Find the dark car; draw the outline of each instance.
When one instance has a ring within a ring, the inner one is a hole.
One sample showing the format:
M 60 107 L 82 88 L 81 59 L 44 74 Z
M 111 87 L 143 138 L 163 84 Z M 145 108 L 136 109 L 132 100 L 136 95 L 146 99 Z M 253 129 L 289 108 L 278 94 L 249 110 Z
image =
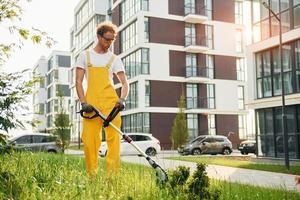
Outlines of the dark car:
M 180 148 L 178 148 L 178 152 L 183 155 L 187 155 L 192 154 L 190 155 L 210 154 L 221 154 L 228 155 L 232 153 L 232 144 L 228 139 L 227 137 L 220 135 L 201 135 Z
M 56 137 L 50 134 L 36 133 L 32 133 L 34 134 L 25 134 L 14 137 L 10 139 L 9 138 L 8 144 L 17 150 L 26 150 L 36 152 L 34 151 L 39 151 L 55 153 L 59 152 L 62 150 L 57 146 L 56 141 Z
M 241 142 L 238 148 L 241 153 L 241 154 L 246 155 L 249 153 L 254 153 L 255 155 L 256 151 L 256 141 L 252 140 L 248 140 Z

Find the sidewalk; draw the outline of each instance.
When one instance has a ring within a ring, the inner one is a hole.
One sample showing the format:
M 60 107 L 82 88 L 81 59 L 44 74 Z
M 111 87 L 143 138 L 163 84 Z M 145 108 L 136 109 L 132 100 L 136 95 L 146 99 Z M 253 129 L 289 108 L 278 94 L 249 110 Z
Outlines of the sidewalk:
M 215 165 L 208 165 L 206 169 L 209 177 L 214 179 L 225 180 L 232 182 L 236 182 L 258 186 L 265 187 L 276 188 L 280 188 L 290 190 L 295 190 L 300 192 L 300 186 L 295 186 L 295 175 L 284 174 L 282 173 L 277 173 L 255 170 L 246 169 Z M 152 158 L 165 169 L 174 169 L 178 166 L 185 166 L 190 167 L 192 173 L 196 168 L 196 163 L 189 162 L 164 159 L 166 157 L 168 157 L 174 153 L 170 151 L 171 152 L 165 152 L 158 157 Z M 121 159 L 126 162 L 135 163 L 150 166 L 144 157 L 134 156 L 122 156 Z M 83 151 L 73 150 L 68 150 L 66 154 L 79 155 L 83 155 Z

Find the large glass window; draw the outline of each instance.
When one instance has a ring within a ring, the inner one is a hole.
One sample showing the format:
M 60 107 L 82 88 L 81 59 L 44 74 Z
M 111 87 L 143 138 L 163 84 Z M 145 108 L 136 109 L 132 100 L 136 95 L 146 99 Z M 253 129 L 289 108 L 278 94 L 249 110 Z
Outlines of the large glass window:
M 238 108 L 242 110 L 245 109 L 244 96 L 244 86 L 238 86 Z
M 216 135 L 216 124 L 215 115 L 213 114 L 209 114 L 208 117 L 208 134 L 211 135 Z
M 206 61 L 206 66 L 205 77 L 212 78 L 213 80 L 214 76 L 214 59 L 213 55 L 206 55 L 208 54 L 205 55 Z
M 125 23 L 127 21 L 140 10 L 147 11 L 149 10 L 149 0 L 124 0 L 121 4 L 121 24 Z
M 131 109 L 139 107 L 138 106 L 138 82 L 135 82 L 130 84 L 130 90 L 127 101 L 127 109 Z
M 195 54 L 187 53 L 186 56 L 186 77 L 194 77 L 198 75 L 197 72 L 197 54 Z
M 212 109 L 216 108 L 215 107 L 215 85 L 213 84 L 207 84 L 207 101 L 208 103 L 207 108 Z
M 148 107 L 150 106 L 150 81 L 149 80 L 145 80 L 145 106 Z
M 235 3 L 235 23 L 238 24 L 243 24 L 243 3 L 242 1 L 236 0 Z
M 123 30 L 122 30 L 120 34 L 121 40 L 121 52 L 123 52 L 131 48 L 137 44 L 138 42 L 138 34 L 137 27 L 137 23 L 136 21 L 134 22 L 128 26 Z
M 198 115 L 196 114 L 187 114 L 187 120 L 188 134 L 189 140 L 195 139 L 198 135 Z
M 126 133 L 133 133 L 137 132 L 142 133 L 150 133 L 150 114 L 148 113 L 136 113 L 134 114 L 122 116 L 122 130 Z
M 206 42 L 206 46 L 211 49 L 213 49 L 214 45 L 213 44 L 213 26 L 209 25 L 205 25 L 205 32 Z M 201 41 L 200 42 L 201 44 Z
M 126 74 L 128 78 L 132 78 L 138 75 L 143 74 L 149 74 L 149 65 L 150 67 L 149 58 L 149 49 L 145 48 L 142 48 L 130 54 L 122 59 L 125 66 L 125 68 Z
M 59 67 L 65 67 L 69 68 L 71 65 L 71 57 L 69 56 L 57 55 L 57 60 L 56 58 L 57 64 Z
M 56 95 L 60 95 L 61 94 L 63 96 L 70 96 L 70 92 L 69 85 L 57 84 L 56 87 Z
M 196 33 L 195 24 L 186 23 L 185 26 L 185 46 L 196 45 Z
M 198 93 L 197 90 L 197 84 L 187 84 L 186 87 L 186 99 L 187 109 L 197 108 Z
M 144 19 L 144 40 L 145 42 L 149 42 L 149 19 L 150 18 L 146 17 Z

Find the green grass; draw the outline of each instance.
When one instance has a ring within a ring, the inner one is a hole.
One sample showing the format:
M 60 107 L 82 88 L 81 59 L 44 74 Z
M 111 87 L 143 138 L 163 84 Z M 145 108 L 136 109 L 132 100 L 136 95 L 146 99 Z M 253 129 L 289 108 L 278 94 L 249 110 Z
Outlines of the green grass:
M 267 164 L 255 163 L 251 162 L 249 157 L 217 157 L 219 156 L 213 157 L 193 156 L 182 156 L 178 157 L 171 157 L 167 159 L 178 160 L 193 162 L 201 162 L 201 163 L 218 165 L 227 166 L 241 168 L 259 170 L 272 172 L 276 172 L 290 174 L 300 175 L 300 166 L 290 166 L 290 168 L 288 171 L 284 165 L 272 164 Z
M 39 153 L 35 154 L 29 153 L 14 153 L 12 154 L 0 155 L 0 199 L 82 199 L 120 199 L 124 200 L 139 199 L 144 200 L 151 199 L 166 199 L 170 200 L 177 199 L 187 199 L 185 194 L 173 194 L 166 188 L 161 188 L 156 185 L 154 172 L 150 167 L 139 165 L 126 163 L 122 163 L 120 176 L 116 175 L 112 180 L 107 178 L 103 169 L 104 160 L 100 158 L 100 166 L 99 175 L 93 179 L 88 178 L 85 172 L 84 161 L 82 157 L 68 156 L 61 154 L 53 154 Z M 221 194 L 221 199 L 278 199 L 300 199 L 300 193 L 292 192 L 281 189 L 271 189 L 256 187 L 234 183 L 212 180 L 210 188 L 220 188 Z

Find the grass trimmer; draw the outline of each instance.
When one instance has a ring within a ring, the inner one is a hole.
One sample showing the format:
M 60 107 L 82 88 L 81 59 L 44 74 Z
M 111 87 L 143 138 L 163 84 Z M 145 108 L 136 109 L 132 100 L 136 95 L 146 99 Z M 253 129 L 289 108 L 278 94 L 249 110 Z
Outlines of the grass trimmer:
M 144 157 L 145 157 L 148 162 L 154 169 L 156 173 L 156 180 L 158 184 L 164 184 L 168 181 L 168 177 L 167 174 L 163 168 L 153 160 L 138 147 L 129 136 L 124 133 L 111 122 L 120 111 L 120 109 L 118 108 L 113 108 L 108 117 L 107 117 L 94 107 L 93 108 L 94 115 L 90 116 L 85 116 L 84 114 L 85 112 L 81 110 L 79 111 L 80 115 L 84 118 L 91 119 L 98 117 L 100 117 L 103 121 L 103 126 L 106 127 L 110 125 L 112 127 L 121 135 L 124 140 L 130 144 Z

